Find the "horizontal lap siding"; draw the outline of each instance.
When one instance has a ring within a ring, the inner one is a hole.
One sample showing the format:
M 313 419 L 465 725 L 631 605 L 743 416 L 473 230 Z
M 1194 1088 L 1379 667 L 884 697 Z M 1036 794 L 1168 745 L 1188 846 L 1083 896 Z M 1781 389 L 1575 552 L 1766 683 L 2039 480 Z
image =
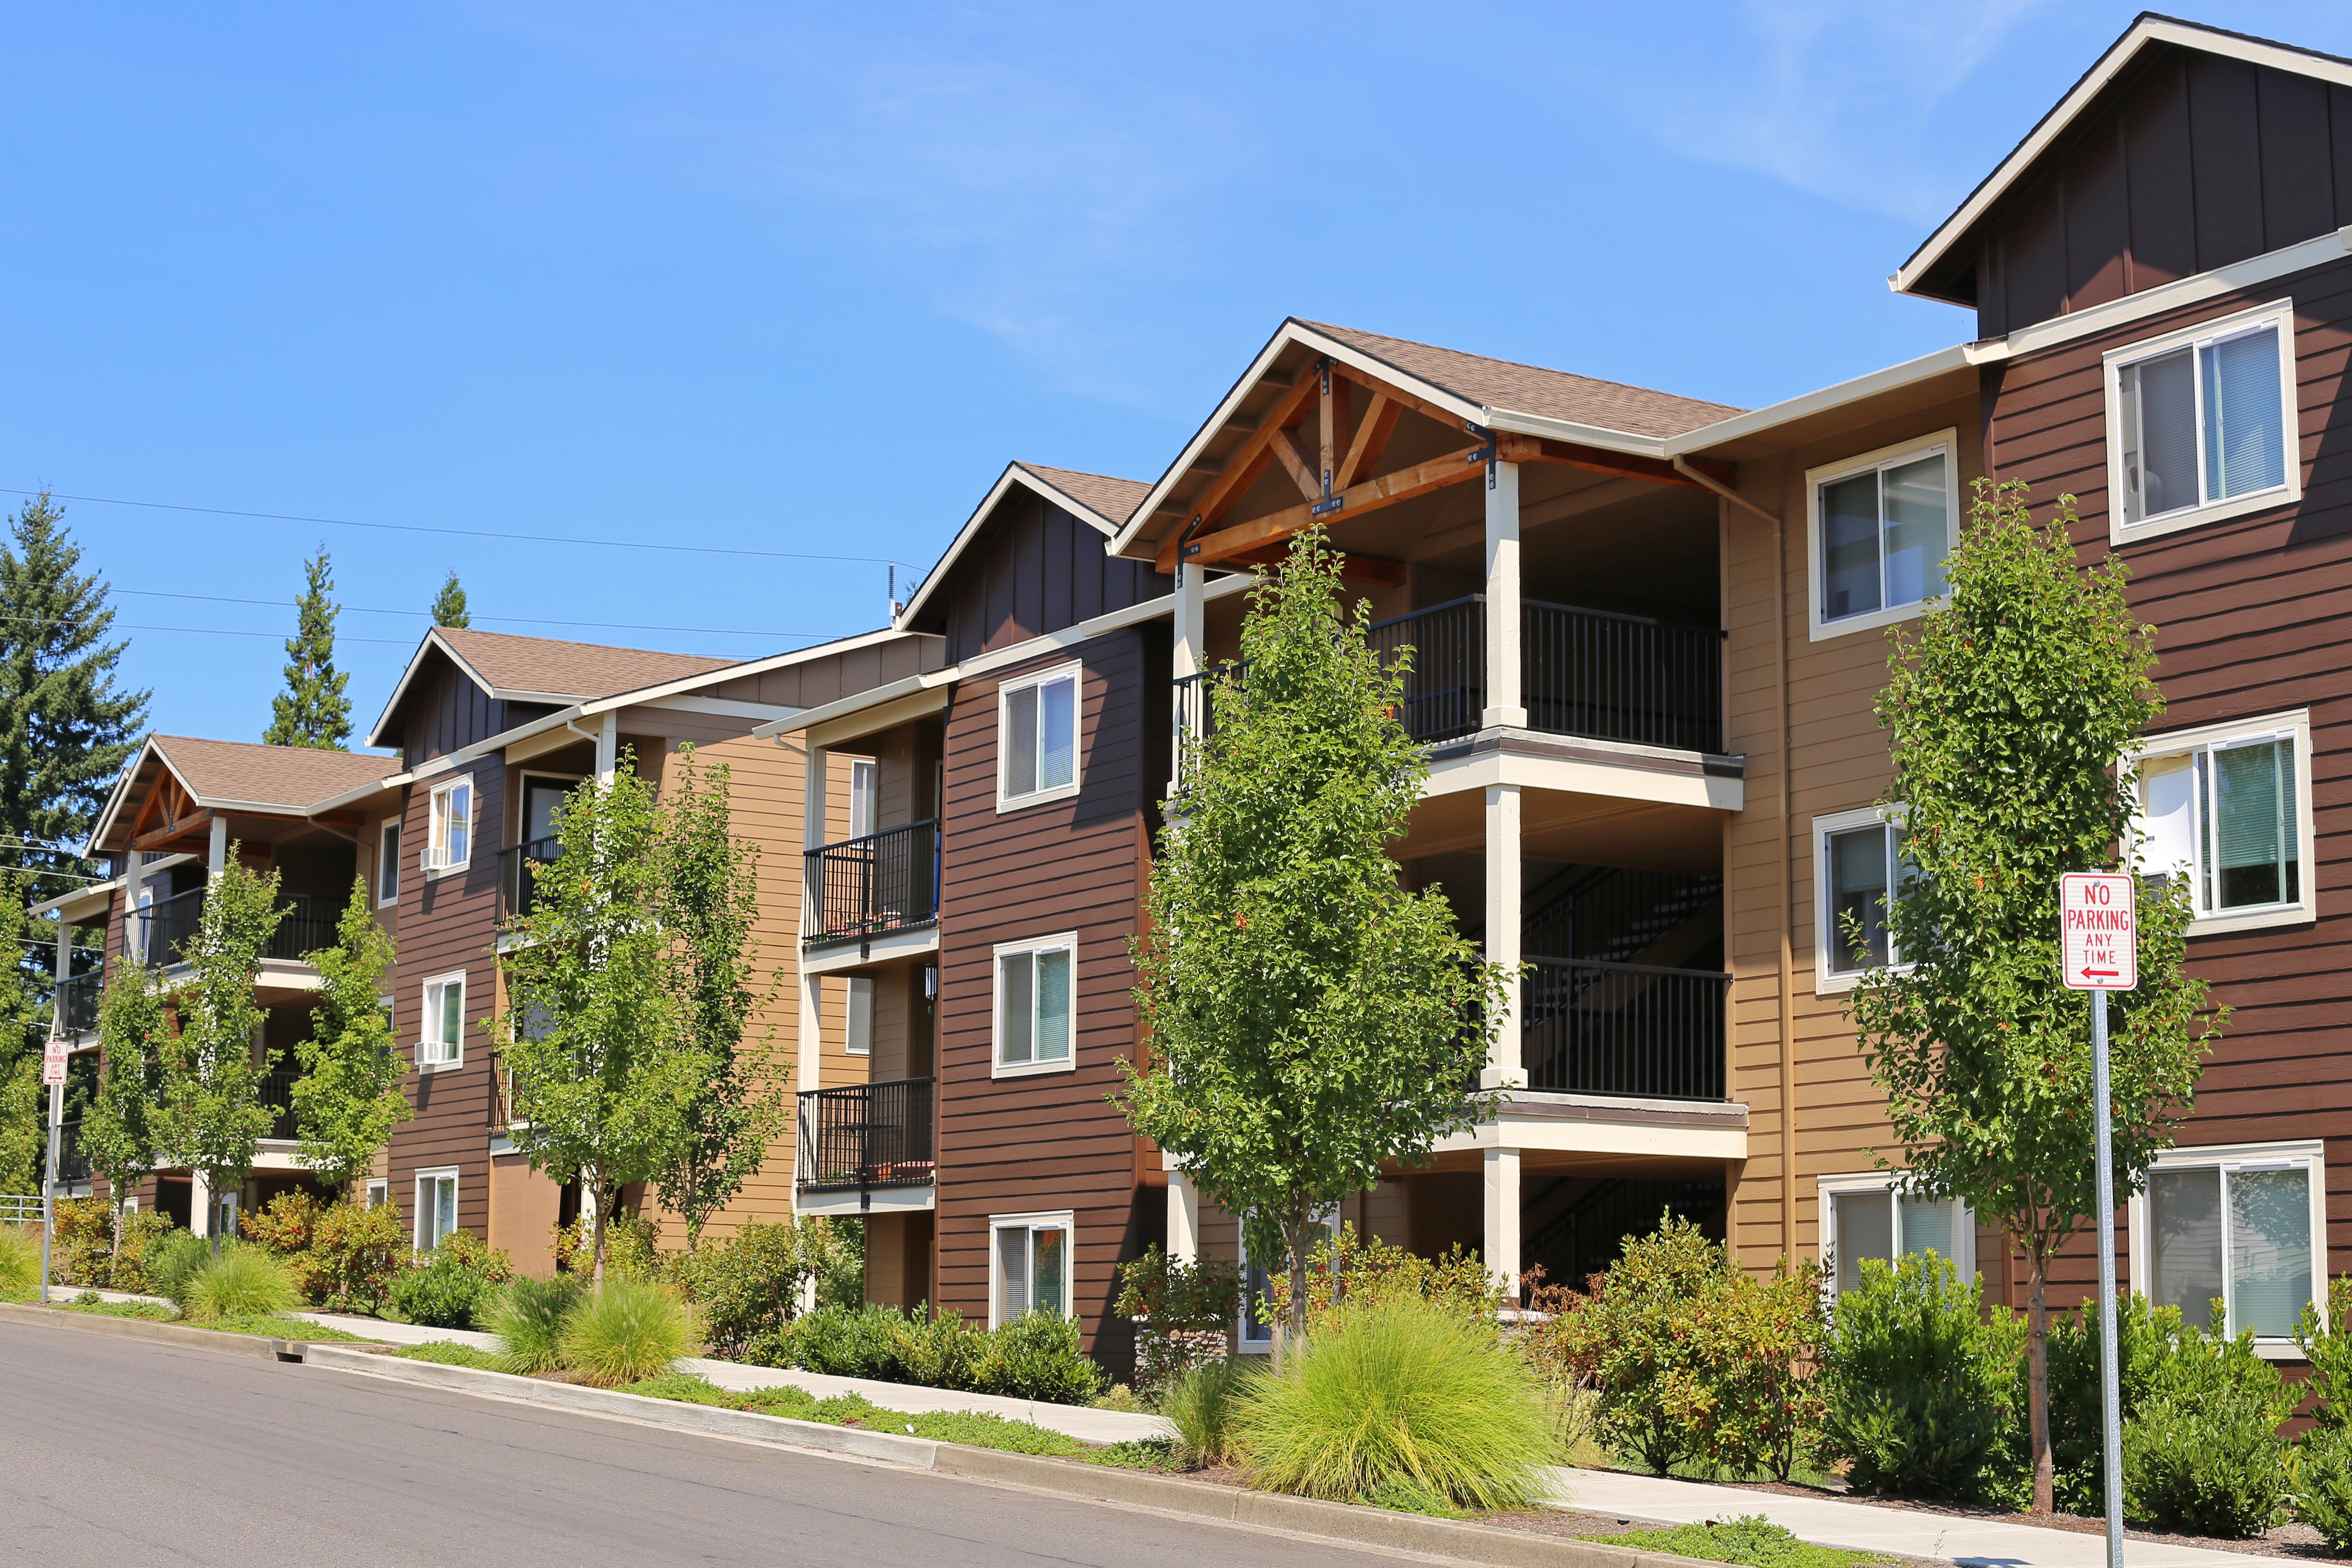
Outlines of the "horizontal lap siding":
M 1115 1363 L 1127 1353 L 1117 1335 L 1099 1342 L 1116 1289 L 1115 1266 L 1139 1247 L 1138 1143 L 1110 1096 L 1121 1084 L 1116 1062 L 1137 1056 L 1129 940 L 1137 929 L 1139 883 L 1146 873 L 1146 806 L 1165 779 L 1152 744 L 1167 673 L 1141 631 L 1121 631 L 1003 674 L 1003 680 L 1077 658 L 1084 665 L 1078 797 L 1000 814 L 996 808 L 998 680 L 961 682 L 948 718 L 939 1060 L 941 1082 L 939 1290 L 942 1306 L 983 1319 L 989 1300 L 988 1218 L 994 1214 L 1076 1211 L 1074 1295 L 1090 1345 Z M 1075 1071 L 1000 1080 L 992 1079 L 993 947 L 1003 942 L 1076 931 Z

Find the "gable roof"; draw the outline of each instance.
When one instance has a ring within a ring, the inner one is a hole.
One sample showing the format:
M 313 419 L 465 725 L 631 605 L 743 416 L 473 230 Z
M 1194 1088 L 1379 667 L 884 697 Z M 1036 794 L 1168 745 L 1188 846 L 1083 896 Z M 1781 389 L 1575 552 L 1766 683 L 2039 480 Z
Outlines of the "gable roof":
M 168 771 L 203 809 L 240 809 L 308 816 L 346 797 L 356 798 L 398 778 L 404 765 L 400 757 L 151 733 L 120 775 L 93 826 L 86 850 L 93 853 L 115 847 L 106 844 L 122 811 L 141 790 Z
M 2074 123 L 2091 110 L 2095 100 L 2149 47 L 2164 43 L 2352 87 L 2352 59 L 2144 11 L 1999 164 L 1886 281 L 1893 291 L 1913 292 L 2001 198 L 2023 180 L 2041 155 L 2058 142 Z
M 1111 540 L 1151 487 L 1140 481 L 1016 461 L 1009 463 L 950 542 L 894 622 L 896 628 L 907 630 L 964 551 L 976 537 L 1009 490 L 1015 485 L 1031 489 Z
M 397 744 L 386 737 L 387 729 L 430 657 L 438 652 L 494 700 L 563 705 L 609 697 L 735 667 L 741 661 L 436 626 L 425 633 L 367 738 L 370 745 Z

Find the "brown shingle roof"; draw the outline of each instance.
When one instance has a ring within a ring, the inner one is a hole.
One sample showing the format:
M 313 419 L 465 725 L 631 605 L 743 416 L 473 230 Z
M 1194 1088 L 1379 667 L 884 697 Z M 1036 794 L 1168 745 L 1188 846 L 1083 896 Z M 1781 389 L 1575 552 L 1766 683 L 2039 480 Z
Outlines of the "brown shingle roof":
M 1667 437 L 1745 411 L 1736 407 L 1508 361 L 1490 358 L 1326 323 L 1301 321 L 1305 325 L 1372 356 L 1410 375 L 1485 407 L 1502 409 L 1644 437 Z
M 1115 525 L 1124 523 L 1151 488 L 1147 482 L 1022 462 L 1018 466 L 1088 507 Z
M 400 772 L 404 764 L 400 757 L 157 734 L 152 743 L 196 796 L 300 809 Z
M 718 669 L 740 661 L 708 657 L 667 653 L 443 626 L 436 634 L 495 689 L 545 693 L 578 700 L 613 696 Z

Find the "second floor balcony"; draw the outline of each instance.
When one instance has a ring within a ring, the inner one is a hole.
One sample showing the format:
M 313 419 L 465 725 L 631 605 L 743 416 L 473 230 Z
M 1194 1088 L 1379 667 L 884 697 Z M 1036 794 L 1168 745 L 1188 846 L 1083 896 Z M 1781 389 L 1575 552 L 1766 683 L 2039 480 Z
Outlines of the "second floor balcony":
M 937 821 L 926 820 L 804 851 L 803 942 L 808 945 L 861 939 L 936 921 L 940 882 L 940 838 Z
M 282 896 L 279 900 L 280 921 L 263 953 L 265 958 L 300 963 L 310 952 L 333 945 L 341 905 L 336 900 L 298 894 Z M 141 950 L 147 963 L 163 967 L 184 962 L 184 948 L 195 936 L 201 924 L 205 889 L 199 887 L 154 902 L 140 911 Z
M 1533 957 L 1522 988 L 1521 1063 L 1530 1089 L 1625 1099 L 1722 1100 L 1727 1093 L 1727 1004 L 1732 977 L 1729 973 L 1631 963 Z
M 59 1034 L 68 1039 L 97 1032 L 99 1026 L 104 981 L 103 969 L 69 978 L 57 988 L 56 1007 Z
M 803 1192 L 855 1192 L 879 1187 L 930 1186 L 936 1182 L 933 1124 L 935 1079 L 927 1077 L 805 1091 L 798 1095 L 796 1187 Z
M 499 917 L 501 923 L 530 913 L 534 907 L 536 878 L 540 868 L 554 862 L 561 854 L 561 844 L 555 837 L 550 836 L 509 846 L 499 850 Z

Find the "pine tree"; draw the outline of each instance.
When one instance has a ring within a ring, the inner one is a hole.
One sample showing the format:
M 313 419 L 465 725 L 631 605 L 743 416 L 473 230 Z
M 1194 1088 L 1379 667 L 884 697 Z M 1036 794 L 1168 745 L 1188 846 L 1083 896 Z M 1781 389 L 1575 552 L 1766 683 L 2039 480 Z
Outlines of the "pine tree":
M 433 605 L 431 614 L 436 626 L 463 629 L 471 627 L 467 596 L 456 572 L 451 570 Z
M 86 839 L 109 789 L 132 753 L 147 720 L 148 690 L 128 690 L 117 683 L 117 667 L 129 644 L 106 640 L 114 617 L 103 580 L 78 571 L 81 552 L 62 526 L 63 510 L 45 493 L 21 506 L 9 520 L 10 539 L 0 546 L 0 858 L 65 874 L 83 870 L 69 849 Z M 32 900 L 53 896 L 76 884 L 53 875 L 37 877 L 27 891 Z
M 329 596 L 333 586 L 330 558 L 323 547 L 305 564 L 306 588 L 298 602 L 298 631 L 287 643 L 286 691 L 273 700 L 273 718 L 262 739 L 268 744 L 341 750 L 352 731 L 351 704 L 345 693 L 349 673 L 336 670 L 333 661 L 334 623 L 339 608 Z

